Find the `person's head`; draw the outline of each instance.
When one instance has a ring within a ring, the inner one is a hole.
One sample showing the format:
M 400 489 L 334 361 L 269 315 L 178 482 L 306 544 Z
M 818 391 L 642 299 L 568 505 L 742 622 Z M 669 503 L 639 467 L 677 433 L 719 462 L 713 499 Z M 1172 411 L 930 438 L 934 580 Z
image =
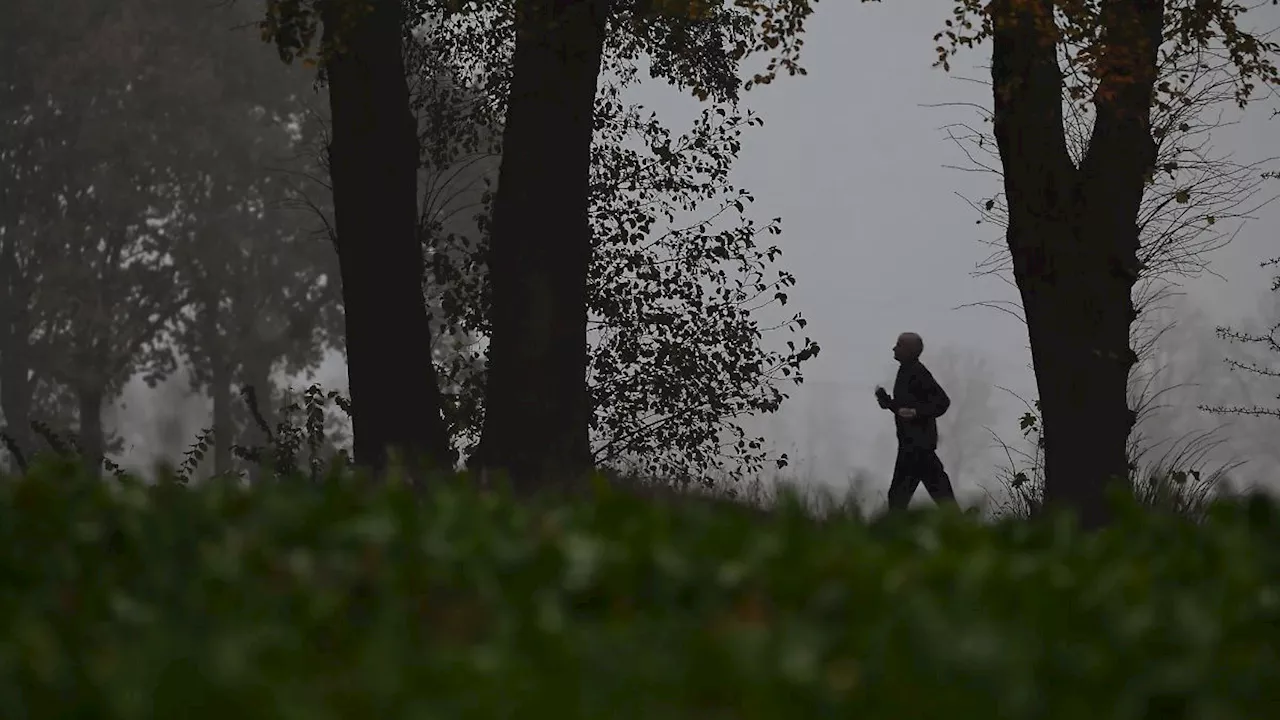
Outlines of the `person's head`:
M 913 332 L 904 332 L 898 336 L 897 340 L 893 348 L 893 357 L 900 363 L 918 360 L 923 351 L 923 342 L 920 336 Z

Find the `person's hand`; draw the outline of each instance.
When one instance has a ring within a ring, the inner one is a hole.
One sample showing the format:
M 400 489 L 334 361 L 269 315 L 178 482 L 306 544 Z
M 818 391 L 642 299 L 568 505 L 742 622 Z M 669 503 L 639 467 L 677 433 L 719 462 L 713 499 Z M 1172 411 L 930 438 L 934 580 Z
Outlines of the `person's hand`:
M 881 408 L 887 409 L 889 406 L 889 396 L 883 387 L 877 386 L 875 389 L 875 396 Z
M 915 409 L 911 408 L 900 408 L 897 412 L 898 416 L 904 419 L 914 419 L 917 414 Z

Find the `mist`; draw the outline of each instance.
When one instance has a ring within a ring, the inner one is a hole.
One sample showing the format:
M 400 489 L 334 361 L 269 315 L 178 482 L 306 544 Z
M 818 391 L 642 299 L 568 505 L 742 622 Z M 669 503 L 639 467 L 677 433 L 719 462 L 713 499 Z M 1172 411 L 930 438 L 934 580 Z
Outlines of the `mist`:
M 341 301 L 323 160 L 328 108 L 312 67 L 284 64 L 273 48 L 230 20 L 252 21 L 247 3 L 198 31 L 137 25 L 129 18 L 97 30 L 79 47 L 44 46 L 19 58 L 0 55 L 0 85 L 12 89 L 0 119 L 10 138 L 0 220 L 0 241 L 22 248 L 16 255 L 27 286 L 11 281 L 6 303 L 28 302 L 32 356 L 33 416 L 59 429 L 83 428 L 86 403 L 101 396 L 104 454 L 122 467 L 146 473 L 161 463 L 178 464 L 201 433 L 220 425 L 245 444 L 262 438 L 237 389 L 252 384 L 271 424 L 309 386 L 348 393 Z M 900 331 L 918 332 L 925 341 L 924 361 L 952 397 L 938 450 L 964 505 L 1007 491 L 1001 475 L 1029 445 L 1019 424 L 1037 395 L 1025 324 L 1007 308 L 1020 300 L 1009 273 L 983 271 L 1003 236 L 973 207 L 1000 190 L 1000 177 L 976 170 L 956 136 L 957 125 L 979 126 L 991 99 L 985 49 L 964 53 L 950 72 L 934 67 L 934 36 L 946 18 L 934 4 L 827 2 L 806 31 L 803 63 L 808 73 L 745 92 L 741 103 L 764 121 L 745 130 L 730 179 L 753 195 L 752 218 L 781 218 L 779 265 L 796 276 L 785 308 L 769 308 L 760 316 L 774 321 L 801 311 L 808 322 L 799 334 L 822 345 L 778 410 L 743 421 L 785 465 L 766 465 L 759 479 L 855 493 L 866 505 L 882 504 L 896 453 L 892 419 L 874 404 L 873 387 L 892 385 L 896 365 L 889 351 Z M 1230 484 L 1280 490 L 1274 417 L 1212 413 L 1201 406 L 1279 406 L 1280 380 L 1231 367 L 1229 359 L 1276 369 L 1280 354 L 1218 337 L 1222 326 L 1265 332 L 1278 318 L 1269 260 L 1280 236 L 1280 183 L 1272 180 L 1248 198 L 1243 218 L 1225 218 L 1215 230 L 1230 241 L 1204 255 L 1205 266 L 1175 276 L 1142 326 L 1160 335 L 1143 367 L 1151 410 L 1138 423 L 1143 444 L 1157 454 L 1198 433 L 1212 433 L 1215 443 L 1195 462 L 1206 470 L 1230 465 Z M 498 152 L 483 160 L 424 162 L 424 214 L 440 237 L 481 237 L 483 225 L 475 216 L 496 175 Z M 1263 162 L 1278 154 L 1275 98 L 1263 96 L 1243 111 L 1225 106 L 1211 146 L 1241 163 Z M 622 94 L 677 130 L 693 125 L 703 108 L 699 101 L 659 80 L 643 79 Z M 437 338 L 440 363 L 474 364 L 485 348 L 480 337 Z M 207 49 L 192 66 L 173 67 L 152 56 L 197 39 Z M 330 414 L 333 449 L 350 448 L 349 426 L 335 407 Z M 1274 7 L 1258 11 L 1258 24 L 1280 20 Z M 428 288 L 427 303 L 441 309 L 449 301 Z M 127 226 L 129 235 L 113 250 L 108 237 Z M 19 353 L 11 331 L 0 357 Z M 792 336 L 770 335 L 765 342 L 778 349 Z M 30 12 L 50 19 L 57 2 Z M 33 82 L 18 81 L 35 66 L 42 72 Z M 109 352 L 101 348 L 127 340 L 127 349 Z M 212 452 L 200 467 L 213 472 Z

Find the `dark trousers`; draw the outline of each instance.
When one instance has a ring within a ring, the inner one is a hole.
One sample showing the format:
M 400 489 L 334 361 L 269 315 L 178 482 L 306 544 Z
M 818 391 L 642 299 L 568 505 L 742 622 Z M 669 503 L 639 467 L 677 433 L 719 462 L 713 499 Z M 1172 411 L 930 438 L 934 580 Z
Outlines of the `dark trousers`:
M 954 503 L 955 497 L 949 478 L 934 449 L 905 447 L 900 446 L 898 452 L 890 487 L 888 493 L 888 505 L 891 510 L 903 509 L 907 507 L 919 484 L 923 483 L 931 498 L 940 505 L 945 502 Z

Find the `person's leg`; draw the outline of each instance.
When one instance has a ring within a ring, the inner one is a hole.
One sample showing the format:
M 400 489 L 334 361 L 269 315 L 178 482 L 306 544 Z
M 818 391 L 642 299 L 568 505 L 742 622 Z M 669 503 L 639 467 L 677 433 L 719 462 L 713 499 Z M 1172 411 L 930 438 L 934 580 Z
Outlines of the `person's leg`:
M 888 493 L 888 506 L 890 510 L 899 510 L 906 509 L 920 481 L 919 477 L 918 464 L 910 451 L 899 446 L 890 487 Z
M 952 485 L 941 461 L 935 451 L 926 451 L 918 464 L 920 477 L 932 499 L 939 505 L 956 502 Z

